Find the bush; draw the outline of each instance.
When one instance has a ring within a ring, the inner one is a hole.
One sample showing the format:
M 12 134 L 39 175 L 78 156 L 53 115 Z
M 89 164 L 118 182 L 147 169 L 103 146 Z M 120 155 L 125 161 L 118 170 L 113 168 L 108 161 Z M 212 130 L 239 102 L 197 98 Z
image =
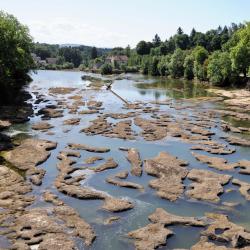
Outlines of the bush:
M 105 75 L 109 74 L 112 74 L 113 70 L 111 65 L 109 64 L 104 64 L 101 68 L 101 74 Z

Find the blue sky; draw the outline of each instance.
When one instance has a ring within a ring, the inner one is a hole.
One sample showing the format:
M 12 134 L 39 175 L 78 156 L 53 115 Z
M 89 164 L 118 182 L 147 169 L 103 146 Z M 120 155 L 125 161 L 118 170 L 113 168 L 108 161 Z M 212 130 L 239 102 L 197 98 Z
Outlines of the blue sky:
M 20 21 L 28 26 L 35 41 L 51 43 L 71 43 L 93 45 L 103 47 L 125 46 L 129 44 L 133 47 L 141 40 L 152 40 L 155 33 L 158 33 L 163 40 L 174 34 L 180 25 L 188 34 L 194 26 L 197 31 L 205 31 L 209 29 L 230 24 L 231 22 L 240 23 L 238 22 L 250 21 L 250 0 L 153 0 L 0 0 L 0 9 L 15 15 Z

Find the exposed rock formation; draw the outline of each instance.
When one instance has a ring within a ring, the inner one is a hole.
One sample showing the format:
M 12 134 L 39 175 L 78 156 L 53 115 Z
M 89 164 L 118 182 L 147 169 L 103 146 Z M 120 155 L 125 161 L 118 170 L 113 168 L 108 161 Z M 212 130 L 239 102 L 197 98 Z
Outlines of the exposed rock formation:
M 142 174 L 142 163 L 138 150 L 134 148 L 130 148 L 128 151 L 127 160 L 128 158 L 128 160 L 131 164 L 131 174 L 137 176 L 141 176 Z
M 228 175 L 218 174 L 210 171 L 197 169 L 192 169 L 187 176 L 190 180 L 194 181 L 191 185 L 190 183 L 189 190 L 185 192 L 189 197 L 200 200 L 203 200 L 211 202 L 219 202 L 220 198 L 218 196 L 224 192 L 223 187 L 223 185 L 227 184 L 230 180 L 231 176 Z
M 96 161 L 103 160 L 103 157 L 97 156 L 92 156 L 94 157 L 90 157 L 84 160 L 84 163 L 89 164 L 94 164 Z
M 182 181 L 186 176 L 188 174 L 188 170 L 184 167 L 189 164 L 185 161 L 181 160 L 176 157 L 169 154 L 165 152 L 160 152 L 158 156 L 152 159 L 146 160 L 144 165 L 145 167 L 145 171 L 150 175 L 157 177 L 157 179 L 152 180 L 148 183 L 151 187 L 157 190 L 157 195 L 162 198 L 169 199 L 167 200 L 173 201 L 177 200 L 182 194 L 184 190 L 184 186 Z
M 135 189 L 144 190 L 144 187 L 142 185 L 132 182 L 124 181 L 120 181 L 113 178 L 107 178 L 106 181 L 107 183 L 122 187 L 125 187 Z
M 119 164 L 115 162 L 113 158 L 108 158 L 107 161 L 99 166 L 95 167 L 93 170 L 96 172 L 101 172 L 109 169 L 113 169 L 117 167 L 118 165 Z
M 233 179 L 232 182 L 235 185 L 239 186 L 239 191 L 245 198 L 245 199 L 250 201 L 250 183 L 244 182 L 237 179 Z
M 69 149 L 78 150 L 84 150 L 89 152 L 100 153 L 105 153 L 110 151 L 110 149 L 109 148 L 101 147 L 94 147 L 87 145 L 83 144 L 79 144 L 69 143 L 68 144 Z
M 81 119 L 79 118 L 70 118 L 72 119 L 64 120 L 63 125 L 79 125 Z
M 32 124 L 32 129 L 34 130 L 38 130 L 47 131 L 49 129 L 54 127 L 50 124 L 46 122 L 40 122 L 38 123 L 37 123 L 33 125 Z

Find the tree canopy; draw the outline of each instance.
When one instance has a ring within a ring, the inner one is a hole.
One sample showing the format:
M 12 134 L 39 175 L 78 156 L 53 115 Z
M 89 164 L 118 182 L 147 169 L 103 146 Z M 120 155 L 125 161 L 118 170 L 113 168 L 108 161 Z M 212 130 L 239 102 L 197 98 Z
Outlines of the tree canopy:
M 28 78 L 27 74 L 34 64 L 31 54 L 32 43 L 32 39 L 30 35 L 27 27 L 23 25 L 13 16 L 3 12 L 0 12 L 0 69 L 0 86 L 6 85 L 9 87 L 12 85 L 16 87 L 21 87 L 25 82 Z

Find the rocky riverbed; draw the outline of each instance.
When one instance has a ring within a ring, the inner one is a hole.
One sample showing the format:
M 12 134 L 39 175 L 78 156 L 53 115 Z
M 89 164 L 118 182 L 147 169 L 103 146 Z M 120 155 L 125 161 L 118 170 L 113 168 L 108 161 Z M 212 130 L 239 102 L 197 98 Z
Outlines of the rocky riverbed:
M 179 81 L 169 84 L 168 80 L 146 78 L 140 75 L 122 75 L 118 77 L 112 76 L 104 78 L 99 75 L 89 74 L 81 79 L 82 73 L 76 72 L 39 71 L 37 75 L 33 75 L 33 82 L 26 88 L 31 97 L 20 107 L 1 107 L 0 124 L 0 202 L 1 212 L 0 249 L 30 249 L 47 250 L 61 249 L 65 250 L 82 249 L 189 249 L 195 250 L 204 249 L 250 249 L 250 128 L 249 91 L 237 91 L 207 90 L 202 86 L 196 86 L 191 83 Z M 104 87 L 112 82 L 112 90 L 123 98 L 118 97 Z M 217 92 L 212 96 L 208 91 Z

